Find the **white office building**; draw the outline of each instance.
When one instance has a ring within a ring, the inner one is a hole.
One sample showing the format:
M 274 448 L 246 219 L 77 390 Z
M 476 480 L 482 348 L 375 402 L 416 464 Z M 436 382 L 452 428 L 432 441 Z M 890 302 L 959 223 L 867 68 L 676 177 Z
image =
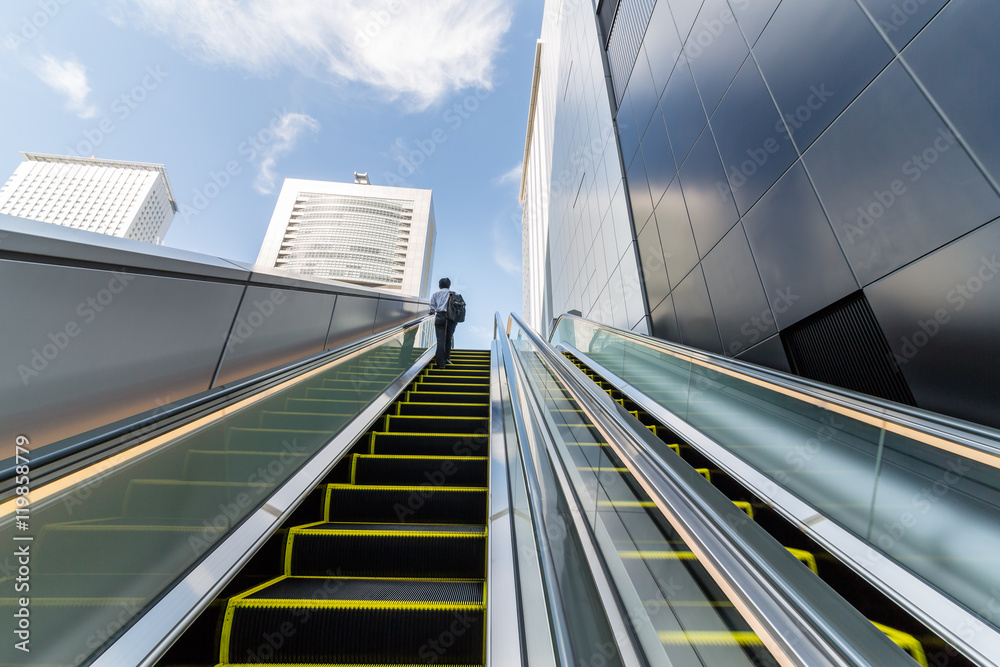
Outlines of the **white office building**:
M 176 203 L 163 165 L 101 159 L 22 153 L 24 161 L 0 189 L 0 213 L 156 244 L 162 241 L 176 213 Z
M 426 296 L 429 292 L 430 273 L 433 257 L 435 225 L 430 190 L 412 189 L 371 185 L 366 174 L 356 174 L 354 183 L 285 179 L 283 186 L 257 260 L 257 264 L 311 276 L 343 281 L 411 296 Z

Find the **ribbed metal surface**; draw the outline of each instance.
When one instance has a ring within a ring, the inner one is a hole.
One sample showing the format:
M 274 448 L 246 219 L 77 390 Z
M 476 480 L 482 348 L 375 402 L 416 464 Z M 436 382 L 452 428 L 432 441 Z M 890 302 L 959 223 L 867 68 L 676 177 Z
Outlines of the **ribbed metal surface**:
M 607 51 L 616 98 L 616 102 L 620 103 L 642 42 L 643 36 L 656 0 L 621 0 L 612 27 L 607 47 Z
M 487 516 L 487 495 L 485 490 L 456 491 L 445 487 L 430 490 L 421 487 L 341 488 L 332 489 L 329 499 L 329 520 L 334 521 L 433 523 L 466 523 L 483 524 Z
M 891 351 L 866 299 L 862 293 L 853 296 L 782 332 L 782 336 L 793 371 L 801 376 L 905 404 L 915 405 L 914 399 L 892 356 Z
M 603 0 L 599 3 L 597 11 L 598 20 L 601 32 L 602 45 L 606 46 L 613 26 L 620 0 Z
M 447 664 L 482 665 L 484 612 L 477 610 L 433 610 L 288 608 L 240 608 L 235 613 L 228 654 L 238 660 L 259 661 L 258 655 L 267 655 L 267 663 L 337 664 L 422 664 L 433 658 Z M 443 638 L 449 645 L 445 651 L 438 642 Z M 284 627 L 295 631 L 283 634 L 279 630 Z
M 358 531 L 353 533 L 326 532 L 295 534 L 292 541 L 291 574 L 324 576 L 333 573 L 347 577 L 367 577 L 384 576 L 387 572 L 399 577 L 442 578 L 485 578 L 486 560 L 486 535 L 465 535 L 450 533 L 446 536 L 422 533 L 388 535 Z M 337 599 L 355 599 L 348 597 L 338 597 Z
M 488 459 L 484 456 L 480 459 L 397 458 L 377 458 L 359 457 L 355 463 L 354 480 L 355 484 L 378 484 L 390 479 L 397 485 L 417 485 L 429 483 L 437 486 L 484 487 L 488 484 Z

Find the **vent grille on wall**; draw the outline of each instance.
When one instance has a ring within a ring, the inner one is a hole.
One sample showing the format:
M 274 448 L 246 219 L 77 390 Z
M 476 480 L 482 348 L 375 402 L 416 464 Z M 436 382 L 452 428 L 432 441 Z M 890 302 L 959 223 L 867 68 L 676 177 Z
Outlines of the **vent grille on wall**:
M 614 19 L 607 45 L 607 53 L 616 100 L 616 104 L 620 104 L 640 48 L 642 41 L 654 5 L 656 0 L 621 0 Z
M 597 11 L 598 19 L 601 31 L 602 44 L 606 49 L 620 0 L 600 0 Z
M 913 396 L 892 355 L 891 351 L 868 303 L 862 292 L 859 292 L 783 331 L 781 335 L 793 372 L 804 377 L 909 405 L 916 405 Z

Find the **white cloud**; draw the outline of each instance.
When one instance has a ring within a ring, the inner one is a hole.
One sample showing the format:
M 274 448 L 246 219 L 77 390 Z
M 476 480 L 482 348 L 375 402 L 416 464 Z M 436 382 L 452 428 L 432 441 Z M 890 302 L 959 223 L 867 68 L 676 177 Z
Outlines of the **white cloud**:
M 280 156 L 293 150 L 301 134 L 308 131 L 314 133 L 319 132 L 320 126 L 317 120 L 306 114 L 287 112 L 281 116 L 276 125 L 272 125 L 275 137 L 274 141 L 266 145 L 261 154 L 258 174 L 253 186 L 260 194 L 269 194 L 274 192 L 275 188 L 276 175 L 274 169 Z
M 495 184 L 502 185 L 509 183 L 520 183 L 523 165 L 522 163 L 518 163 L 508 171 L 494 179 Z
M 51 55 L 43 55 L 41 59 L 31 58 L 26 58 L 24 62 L 33 73 L 44 83 L 60 94 L 66 97 L 66 108 L 82 118 L 90 118 L 96 116 L 98 109 L 86 100 L 91 90 L 88 83 L 85 69 L 75 57 L 62 61 Z
M 212 65 L 243 69 L 257 76 L 272 76 L 288 66 L 330 83 L 359 82 L 371 85 L 391 99 L 402 99 L 411 109 L 424 109 L 452 91 L 473 87 L 491 88 L 494 60 L 511 22 L 511 13 L 505 0 L 432 0 L 410 1 L 323 0 L 118 0 L 119 4 L 142 28 L 167 35 L 179 50 Z

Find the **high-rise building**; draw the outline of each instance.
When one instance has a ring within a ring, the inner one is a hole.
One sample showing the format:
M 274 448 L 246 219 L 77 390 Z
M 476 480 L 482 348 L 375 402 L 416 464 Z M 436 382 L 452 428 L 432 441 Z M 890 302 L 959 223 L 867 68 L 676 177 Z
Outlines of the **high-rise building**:
M 413 189 L 371 185 L 366 174 L 355 173 L 355 183 L 285 179 L 256 263 L 307 275 L 338 280 L 415 296 L 428 295 L 435 238 L 435 223 L 430 190 Z
M 879 0 L 704 0 L 548 0 L 536 62 L 524 175 L 525 313 L 544 331 L 558 314 L 574 309 L 593 319 L 798 375 L 996 426 L 996 378 L 1000 373 L 1000 263 L 1000 135 L 994 130 L 1000 111 L 999 13 L 975 0 L 933 0 L 895 3 Z
M 24 161 L 0 189 L 0 213 L 151 243 L 160 243 L 166 234 L 177 208 L 164 165 L 101 159 L 22 153 Z

